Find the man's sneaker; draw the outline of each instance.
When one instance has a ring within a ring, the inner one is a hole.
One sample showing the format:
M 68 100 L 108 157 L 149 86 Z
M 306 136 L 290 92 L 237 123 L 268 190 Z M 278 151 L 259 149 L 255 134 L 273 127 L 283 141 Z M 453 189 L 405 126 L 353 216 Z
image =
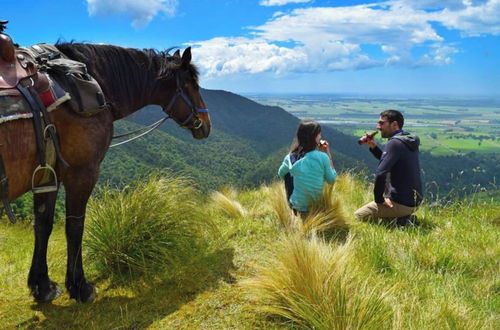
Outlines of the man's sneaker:
M 418 219 L 416 215 L 412 214 L 410 215 L 396 218 L 396 224 L 399 226 L 414 226 L 418 225 Z

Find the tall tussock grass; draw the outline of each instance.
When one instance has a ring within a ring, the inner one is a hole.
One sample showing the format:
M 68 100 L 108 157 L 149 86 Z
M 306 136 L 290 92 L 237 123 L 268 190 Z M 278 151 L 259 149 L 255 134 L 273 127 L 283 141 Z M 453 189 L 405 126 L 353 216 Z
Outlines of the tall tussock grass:
M 367 183 L 367 179 L 360 174 L 350 172 L 346 172 L 338 176 L 336 181 L 335 181 L 333 193 L 337 199 L 342 205 L 344 211 L 348 214 L 353 214 L 361 206 L 373 200 L 373 188 Z
M 357 276 L 356 269 L 348 264 L 352 257 L 350 243 L 334 248 L 323 240 L 314 235 L 307 239 L 297 234 L 291 234 L 283 239 L 279 248 L 267 258 L 265 262 L 257 269 L 257 275 L 243 283 L 264 312 L 282 317 L 287 320 L 292 322 L 300 328 L 309 329 L 377 329 L 388 328 L 392 321 L 392 311 L 385 302 L 386 291 L 381 291 L 376 288 L 372 288 Z
M 297 228 L 297 220 L 294 215 L 287 201 L 285 188 L 284 183 L 280 181 L 281 182 L 275 182 L 271 185 L 270 190 L 270 199 L 269 201 L 280 225 L 288 230 Z
M 214 229 L 209 219 L 204 215 L 202 200 L 190 181 L 182 177 L 175 177 L 166 173 L 157 173 L 144 180 L 140 180 L 120 190 L 108 188 L 101 189 L 95 198 L 90 201 L 87 212 L 89 221 L 87 229 L 85 246 L 89 257 L 102 275 L 122 279 L 160 275 L 167 277 L 178 271 L 181 264 L 188 264 L 191 260 L 204 254 L 208 247 L 208 240 L 215 240 Z
M 228 216 L 234 218 L 238 218 L 243 217 L 247 214 L 247 210 L 236 200 L 237 194 L 234 188 L 230 187 L 224 187 L 219 191 L 215 191 L 211 194 L 211 198 L 215 205 L 219 209 Z
M 314 203 L 304 220 L 302 230 L 305 233 L 324 233 L 328 234 L 340 229 L 345 229 L 349 227 L 349 222 L 348 217 L 342 206 L 342 203 L 337 194 L 338 192 L 334 185 L 324 185 L 322 197 Z
M 347 215 L 343 208 L 341 199 L 338 197 L 339 189 L 335 189 L 336 185 L 324 185 L 322 198 L 314 202 L 309 212 L 303 215 L 295 215 L 292 211 L 288 203 L 283 182 L 276 182 L 271 187 L 272 192 L 270 200 L 271 205 L 278 220 L 281 225 L 288 230 L 299 232 L 306 236 L 320 233 L 323 234 L 333 234 L 341 230 L 346 230 L 349 226 L 349 220 Z

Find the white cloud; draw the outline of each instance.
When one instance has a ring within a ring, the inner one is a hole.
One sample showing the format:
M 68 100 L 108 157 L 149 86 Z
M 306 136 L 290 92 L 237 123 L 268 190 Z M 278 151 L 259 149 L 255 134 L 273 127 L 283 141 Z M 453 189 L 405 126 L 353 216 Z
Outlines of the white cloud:
M 313 0 L 261 0 L 259 3 L 260 5 L 265 6 L 280 6 L 285 5 L 291 3 L 306 3 L 311 1 Z
M 214 76 L 242 73 L 274 72 L 278 74 L 285 74 L 291 72 L 314 72 L 363 69 L 379 66 L 399 66 L 414 67 L 452 64 L 453 56 L 460 51 L 436 31 L 434 24 L 439 23 L 450 29 L 459 30 L 463 36 L 486 34 L 500 35 L 500 0 L 393 0 L 382 3 L 342 7 L 316 7 L 296 9 L 287 13 L 279 12 L 262 25 L 250 27 L 250 36 L 221 38 L 195 42 L 197 58 L 197 62 L 205 75 Z
M 375 9 L 366 5 L 362 6 L 300 9 L 294 10 L 291 14 L 281 16 L 269 21 L 263 25 L 254 28 L 255 34 L 267 40 L 280 41 L 286 41 L 291 40 L 315 46 L 327 41 L 337 41 L 350 42 L 358 44 L 403 43 L 421 43 L 429 40 L 434 41 L 441 41 L 442 39 L 425 19 L 426 13 L 402 6 L 398 7 L 393 6 L 388 9 Z
M 465 36 L 476 36 L 488 34 L 496 35 L 500 35 L 500 0 L 491 0 L 486 3 L 478 5 L 467 5 L 463 10 L 457 11 L 446 9 L 439 13 L 434 13 L 434 19 L 449 28 L 459 30 Z
M 459 52 L 457 49 L 453 47 L 448 45 L 435 44 L 431 46 L 432 50 L 428 53 L 423 56 L 420 60 L 415 63 L 416 66 L 445 65 L 452 63 L 452 55 Z
M 139 0 L 141 1 L 133 0 L 86 0 L 88 4 L 88 11 L 91 16 L 107 16 L 122 13 L 127 14 L 132 20 L 132 26 L 137 27 L 143 26 L 149 23 L 154 17 L 160 13 L 162 13 L 168 16 L 174 16 L 178 1 L 179 0 Z
M 489 1 L 487 0 L 394 0 L 394 2 L 398 2 L 403 3 L 412 7 L 416 9 L 444 9 L 446 8 L 450 10 L 460 10 L 472 5 L 474 6 L 483 4 Z
M 204 70 L 204 74 L 208 76 L 214 76 L 244 72 L 255 73 L 267 71 L 272 71 L 280 73 L 290 70 L 298 69 L 308 60 L 302 49 L 292 49 L 275 45 L 261 39 L 251 39 L 240 37 L 238 38 L 216 38 L 206 41 L 194 43 L 196 48 L 197 64 Z

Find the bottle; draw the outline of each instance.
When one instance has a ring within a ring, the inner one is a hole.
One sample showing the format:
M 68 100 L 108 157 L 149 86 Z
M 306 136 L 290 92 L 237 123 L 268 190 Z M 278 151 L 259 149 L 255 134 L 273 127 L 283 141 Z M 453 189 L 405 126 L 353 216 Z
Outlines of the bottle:
M 377 131 L 372 131 L 374 132 L 364 134 L 358 141 L 359 146 L 360 145 L 365 144 L 367 143 L 369 138 L 371 139 L 372 138 L 379 132 Z

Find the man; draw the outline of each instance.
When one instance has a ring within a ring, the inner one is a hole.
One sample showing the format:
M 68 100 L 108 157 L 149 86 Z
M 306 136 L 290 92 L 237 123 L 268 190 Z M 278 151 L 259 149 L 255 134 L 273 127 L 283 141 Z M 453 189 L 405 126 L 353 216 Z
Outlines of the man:
M 363 206 L 354 213 L 359 220 L 373 220 L 379 218 L 386 220 L 396 219 L 397 224 L 406 225 L 417 220 L 413 214 L 421 203 L 423 194 L 422 189 L 421 173 L 419 161 L 419 146 L 420 142 L 418 137 L 402 130 L 404 122 L 403 115 L 398 111 L 392 109 L 381 112 L 377 127 L 383 138 L 389 139 L 383 150 L 378 147 L 372 136 L 366 134 L 364 138 L 369 146 L 370 152 L 380 161 L 376 173 L 374 188 L 374 201 Z

